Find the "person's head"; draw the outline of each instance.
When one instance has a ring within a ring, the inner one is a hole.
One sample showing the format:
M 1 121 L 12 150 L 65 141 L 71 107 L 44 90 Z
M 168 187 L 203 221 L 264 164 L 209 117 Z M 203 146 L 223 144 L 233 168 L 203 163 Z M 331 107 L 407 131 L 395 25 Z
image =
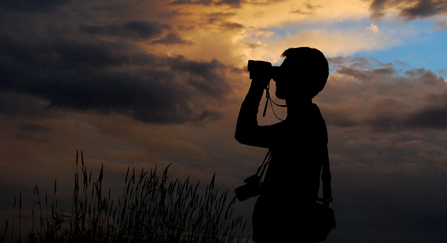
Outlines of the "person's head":
M 329 73 L 328 63 L 323 53 L 315 48 L 303 47 L 296 48 L 288 48 L 281 56 L 286 58 L 280 67 L 280 75 L 275 79 L 276 83 L 276 96 L 281 99 L 291 100 L 296 99 L 311 99 L 317 95 L 325 86 Z

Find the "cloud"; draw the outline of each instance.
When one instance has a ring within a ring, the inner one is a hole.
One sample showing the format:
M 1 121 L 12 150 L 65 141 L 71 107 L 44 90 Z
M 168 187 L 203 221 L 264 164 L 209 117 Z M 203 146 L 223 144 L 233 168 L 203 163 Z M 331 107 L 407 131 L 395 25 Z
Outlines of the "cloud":
M 120 181 L 128 165 L 149 168 L 173 163 L 174 177 L 190 175 L 194 178 L 207 181 L 215 170 L 226 187 L 232 190 L 255 168 L 257 161 L 263 159 L 264 151 L 239 145 L 233 138 L 235 121 L 238 110 L 249 85 L 246 68 L 246 58 L 278 60 L 281 53 L 290 46 L 313 45 L 323 50 L 330 60 L 332 73 L 324 91 L 315 98 L 328 125 L 333 176 L 334 208 L 346 226 L 330 235 L 332 241 L 362 242 L 375 237 L 380 242 L 443 241 L 445 224 L 441 222 L 446 195 L 435 194 L 446 189 L 445 177 L 447 154 L 445 150 L 447 97 L 445 81 L 426 67 L 422 69 L 399 70 L 403 61 L 385 62 L 371 58 L 338 56 L 372 50 L 382 50 L 396 45 L 409 36 L 407 28 L 397 30 L 383 22 L 378 33 L 364 21 L 372 12 L 369 8 L 371 1 L 347 0 L 342 2 L 326 0 L 316 2 L 283 0 L 190 1 L 186 0 L 156 1 L 55 1 L 43 0 L 40 5 L 23 0 L 9 1 L 0 2 L 3 14 L 0 23 L 0 115 L 2 122 L 0 132 L 0 153 L 4 162 L 1 185 L 8 195 L 3 198 L 13 198 L 15 193 L 28 191 L 35 183 L 56 178 L 71 186 L 67 176 L 73 173 L 74 151 L 83 148 L 89 167 L 104 165 L 111 181 Z M 413 6 L 397 4 L 418 1 L 383 0 L 382 14 Z M 268 112 L 267 122 L 277 122 L 272 113 Z M 435 20 L 439 29 L 445 29 L 442 22 Z M 357 205 L 366 205 L 366 210 L 359 211 Z M 203 126 L 176 125 L 185 124 L 207 124 Z
M 226 66 L 216 60 L 207 61 L 197 60 L 189 60 L 179 54 L 171 57 L 152 54 L 145 51 L 136 45 L 124 42 L 117 42 L 82 39 L 36 40 L 32 43 L 1 34 L 0 39 L 0 52 L 3 57 L 0 66 L 2 82 L 0 86 L 0 90 L 8 93 L 29 95 L 40 98 L 48 102 L 48 107 L 57 107 L 81 110 L 93 110 L 104 113 L 114 112 L 124 114 L 144 122 L 153 123 L 172 123 L 201 122 L 218 119 L 222 116 L 210 105 L 222 98 L 231 91 L 225 76 Z M 0 110 L 12 115 L 16 112 L 5 107 Z
M 292 11 L 292 13 L 307 15 L 312 15 L 316 14 L 316 9 L 318 8 L 322 8 L 322 6 L 320 5 L 312 5 L 311 3 L 307 2 L 308 3 L 303 3 L 303 8 L 299 8 L 296 10 Z
M 437 129 L 447 129 L 447 90 L 443 89 L 436 93 L 432 92 L 425 95 L 425 105 L 419 109 L 409 115 L 407 120 L 405 122 L 406 125 L 412 127 L 423 127 Z
M 0 8 L 10 9 L 18 11 L 31 12 L 43 12 L 55 9 L 55 8 L 60 6 L 65 5 L 71 2 L 71 0 L 42 0 L 38 1 L 20 0 L 2 0 L 0 3 Z
M 14 92 L 8 92 L 0 91 L 0 114 L 8 115 L 9 116 L 20 117 L 30 119 L 34 121 L 43 119 L 51 117 L 57 117 L 57 112 L 53 112 L 48 109 L 49 103 L 44 100 L 24 94 L 18 94 Z
M 52 128 L 44 126 L 44 125 L 35 124 L 31 123 L 22 123 L 21 125 L 20 123 L 19 129 L 24 131 L 34 133 L 38 133 L 50 131 L 52 130 Z
M 425 129 L 447 129 L 447 84 L 443 78 L 435 75 L 432 71 L 424 69 L 411 69 L 402 73 L 395 69 L 393 64 L 384 64 L 376 60 L 359 57 L 353 58 L 337 57 L 329 59 L 330 65 L 337 70 L 332 72 L 327 85 L 320 98 L 328 112 L 327 123 L 339 127 L 366 127 L 372 131 L 383 132 L 395 132 L 418 128 Z
M 244 28 L 244 25 L 243 25 L 239 23 L 226 21 L 225 19 L 234 15 L 235 14 L 212 14 L 210 15 L 209 16 L 208 23 L 212 25 L 216 25 L 225 30 L 240 30 Z
M 258 31 L 246 31 L 246 35 L 239 41 L 245 46 L 244 54 L 250 59 L 262 59 L 271 61 L 276 63 L 279 59 L 279 55 L 286 49 L 297 45 L 314 47 L 322 51 L 327 56 L 350 55 L 359 51 L 378 50 L 384 49 L 397 45 L 401 42 L 398 35 L 392 31 L 381 31 L 374 33 L 366 29 L 360 31 L 347 30 L 332 28 L 320 28 L 316 29 L 301 29 L 297 32 L 293 34 L 288 34 L 279 33 L 272 35 L 257 35 Z M 269 33 L 267 30 L 260 33 Z M 248 42 L 252 45 L 247 46 Z M 258 47 L 255 49 L 252 47 Z
M 447 30 L 447 20 L 443 20 L 445 21 L 435 21 L 433 25 L 434 25 L 435 28 L 440 31 L 444 31 Z
M 221 26 L 226 29 L 233 30 L 239 30 L 244 28 L 244 25 L 234 22 L 227 22 L 225 21 L 221 23 Z
M 128 38 L 133 39 L 150 39 L 158 36 L 162 34 L 163 30 L 172 28 L 170 26 L 165 24 L 161 24 L 157 21 L 138 21 L 134 20 L 121 24 L 99 25 L 89 25 L 81 24 L 79 30 L 82 32 L 91 34 L 96 35 L 102 35 L 120 37 Z
M 379 30 L 378 26 L 373 23 L 368 27 L 365 28 L 368 29 L 374 32 L 374 33 L 378 33 L 379 31 Z
M 171 4 L 176 5 L 187 4 L 191 4 L 198 5 L 196 4 L 205 5 L 223 5 L 238 6 L 242 5 L 240 4 L 246 1 L 242 0 L 200 0 L 177 0 L 170 3 Z
M 384 16 L 387 11 L 391 9 L 395 9 L 398 11 L 398 15 L 408 21 L 416 19 L 421 19 L 430 17 L 438 15 L 442 15 L 446 13 L 447 9 L 447 4 L 445 1 L 429 0 L 375 0 L 370 4 L 370 9 L 372 13 L 371 16 L 374 19 L 379 19 Z
M 160 39 L 156 40 L 155 40 L 151 43 L 156 44 L 162 44 L 169 45 L 176 44 L 185 45 L 189 45 L 193 44 L 193 42 L 188 40 L 184 40 L 182 37 L 175 33 L 170 32 L 164 37 Z

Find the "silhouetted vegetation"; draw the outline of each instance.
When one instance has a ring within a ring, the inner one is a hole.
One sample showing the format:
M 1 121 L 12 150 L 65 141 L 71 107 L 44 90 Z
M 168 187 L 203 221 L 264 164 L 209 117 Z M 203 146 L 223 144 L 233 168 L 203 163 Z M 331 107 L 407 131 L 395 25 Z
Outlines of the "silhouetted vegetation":
M 98 179 L 92 181 L 92 174 L 85 165 L 83 155 L 81 150 L 81 173 L 76 172 L 74 178 L 74 187 L 70 213 L 58 208 L 57 196 L 54 196 L 52 203 L 48 199 L 48 195 L 45 196 L 45 202 L 40 202 L 38 185 L 34 189 L 34 204 L 32 212 L 32 229 L 25 240 L 20 238 L 22 205 L 21 193 L 18 203 L 14 201 L 14 212 L 18 208 L 19 217 L 17 230 L 17 220 L 14 218 L 11 226 L 7 220 L 4 232 L 4 237 L 0 242 L 18 242 L 22 240 L 28 242 L 119 242 L 196 243 L 225 243 L 246 241 L 241 235 L 246 223 L 241 216 L 233 217 L 233 206 L 236 198 L 229 200 L 227 191 L 222 192 L 215 188 L 213 175 L 211 182 L 206 187 L 203 193 L 199 193 L 199 183 L 191 184 L 190 179 L 167 181 L 169 165 L 164 171 L 161 177 L 157 175 L 157 167 L 146 172 L 144 168 L 138 173 L 129 167 L 125 176 L 122 196 L 115 200 L 111 198 L 110 187 L 105 194 L 102 187 L 104 171 L 102 166 Z M 57 185 L 55 180 L 54 189 L 54 195 L 56 195 Z M 76 164 L 78 169 L 79 158 L 77 153 Z

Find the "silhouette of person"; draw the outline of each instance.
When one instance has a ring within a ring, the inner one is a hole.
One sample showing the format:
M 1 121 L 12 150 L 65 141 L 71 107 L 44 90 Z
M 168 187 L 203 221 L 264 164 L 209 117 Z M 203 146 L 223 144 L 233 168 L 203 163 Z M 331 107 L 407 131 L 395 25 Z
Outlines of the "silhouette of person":
M 328 160 L 327 144 L 328 140 L 326 124 L 317 105 L 313 104 L 312 100 L 324 87 L 327 81 L 329 70 L 327 61 L 323 53 L 316 49 L 307 47 L 288 48 L 281 56 L 286 58 L 279 68 L 279 73 L 273 78 L 276 83 L 276 90 L 275 95 L 280 99 L 285 99 L 287 106 L 287 117 L 284 121 L 268 126 L 258 126 L 257 117 L 258 109 L 264 90 L 270 81 L 271 77 L 252 77 L 251 85 L 245 99 L 242 104 L 237 122 L 235 137 L 238 142 L 247 145 L 269 148 L 271 152 L 271 160 L 264 179 L 262 190 L 255 205 L 253 215 L 253 240 L 257 243 L 292 242 L 314 242 L 313 238 L 315 219 L 311 217 L 318 195 L 320 179 L 320 173 L 323 161 Z

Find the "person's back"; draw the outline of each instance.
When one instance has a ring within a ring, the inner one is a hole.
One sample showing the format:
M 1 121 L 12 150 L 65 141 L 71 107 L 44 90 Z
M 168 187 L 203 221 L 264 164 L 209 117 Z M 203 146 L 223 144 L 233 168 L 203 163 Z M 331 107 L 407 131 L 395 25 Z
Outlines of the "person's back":
M 327 132 L 325 123 L 317 106 L 312 103 L 312 99 L 324 86 L 327 80 L 328 70 L 327 62 L 322 53 L 315 49 L 307 48 L 295 48 L 286 50 L 283 55 L 287 57 L 281 66 L 279 74 L 273 78 L 276 82 L 276 96 L 287 101 L 288 116 L 285 121 L 269 126 L 258 126 L 256 116 L 263 91 L 270 79 L 269 77 L 259 77 L 253 78 L 252 84 L 239 114 L 235 137 L 239 142 L 249 145 L 269 148 L 272 156 L 263 185 L 262 191 L 255 206 L 253 217 L 253 238 L 257 243 L 268 242 L 276 242 L 280 239 L 285 241 L 307 239 L 312 235 L 313 225 L 310 211 L 313 207 L 318 194 L 320 172 L 323 161 L 328 160 L 327 145 Z M 316 61 L 299 59 L 307 56 L 306 55 L 317 61 L 320 66 L 316 68 L 309 68 L 308 65 L 317 65 Z M 312 70 L 319 70 L 319 73 L 311 73 Z M 318 82 L 310 83 L 314 77 Z

